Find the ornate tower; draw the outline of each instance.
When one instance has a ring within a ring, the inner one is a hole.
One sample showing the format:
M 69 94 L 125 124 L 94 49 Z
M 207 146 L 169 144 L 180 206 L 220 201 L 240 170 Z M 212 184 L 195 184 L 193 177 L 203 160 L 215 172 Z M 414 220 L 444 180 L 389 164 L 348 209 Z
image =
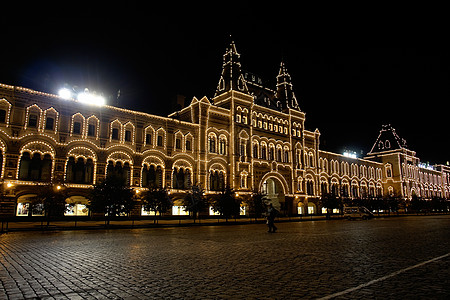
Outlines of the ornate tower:
M 223 65 L 222 72 L 214 97 L 230 90 L 234 90 L 239 91 L 244 93 L 248 93 L 247 85 L 241 70 L 241 65 L 239 60 L 240 56 L 236 49 L 234 41 L 231 41 L 230 45 L 223 56 Z
M 286 109 L 290 108 L 293 109 L 300 110 L 297 100 L 293 91 L 293 86 L 291 82 L 291 77 L 288 72 L 283 61 L 281 61 L 279 73 L 277 76 L 276 95 L 277 101 L 281 101 L 282 109 Z

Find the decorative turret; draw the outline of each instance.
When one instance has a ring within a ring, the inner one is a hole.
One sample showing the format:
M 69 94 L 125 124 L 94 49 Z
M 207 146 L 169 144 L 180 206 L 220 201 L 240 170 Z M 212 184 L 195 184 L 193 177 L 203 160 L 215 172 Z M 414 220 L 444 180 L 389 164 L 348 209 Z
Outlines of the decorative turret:
M 281 61 L 279 73 L 277 76 L 276 95 L 275 94 L 276 100 L 280 102 L 282 109 L 286 109 L 289 108 L 293 109 L 300 110 L 298 103 L 293 90 L 293 86 L 291 82 L 291 77 L 288 72 L 283 61 Z
M 241 70 L 241 65 L 239 59 L 240 55 L 237 51 L 235 46 L 234 41 L 231 41 L 230 47 L 228 48 L 223 56 L 223 65 L 222 72 L 214 97 L 230 90 L 234 90 L 239 91 L 244 93 L 248 93 L 247 85 Z

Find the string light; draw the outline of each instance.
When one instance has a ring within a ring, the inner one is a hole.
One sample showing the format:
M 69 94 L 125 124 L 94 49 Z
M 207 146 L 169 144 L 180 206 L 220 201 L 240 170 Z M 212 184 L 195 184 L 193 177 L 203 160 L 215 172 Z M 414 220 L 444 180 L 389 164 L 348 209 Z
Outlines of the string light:
M 97 170 L 97 162 L 103 166 L 111 161 L 130 164 L 130 182 L 134 186 L 133 177 L 139 176 L 142 181 L 143 166 L 161 167 L 163 187 L 169 172 L 173 182 L 173 171 L 166 170 L 166 166 L 185 169 L 200 182 L 207 182 L 210 190 L 209 173 L 217 171 L 223 172 L 225 181 L 240 194 L 245 194 L 238 186 L 247 191 L 260 188 L 265 179 L 275 177 L 281 182 L 285 194 L 301 198 L 320 196 L 320 184 L 362 189 L 393 189 L 400 191 L 406 198 L 413 189 L 423 194 L 449 191 L 450 167 L 438 167 L 417 163 L 413 168 L 405 164 L 389 165 L 382 161 L 398 156 L 417 162 L 414 152 L 401 147 L 402 154 L 376 153 L 379 162 L 358 158 L 352 153 L 338 154 L 319 150 L 319 130 L 309 131 L 304 129 L 305 114 L 299 110 L 297 101 L 292 91 L 291 78 L 282 62 L 277 79 L 277 91 L 267 89 L 259 82 L 249 82 L 239 72 L 231 83 L 231 89 L 227 92 L 227 79 L 223 72 L 217 88 L 220 92 L 211 100 L 206 97 L 192 99 L 191 104 L 179 112 L 163 117 L 107 105 L 102 97 L 86 90 L 77 95 L 69 90 L 60 90 L 57 96 L 24 88 L 0 84 L 0 88 L 23 95 L 28 95 L 31 102 L 25 109 L 24 130 L 15 135 L 7 128 L 0 128 L 0 132 L 6 138 L 22 144 L 16 171 L 16 180 L 8 181 L 15 185 L 40 183 L 19 180 L 20 161 L 24 152 L 50 154 L 52 161 L 52 179 L 55 164 L 64 165 L 65 175 L 69 157 L 92 159 L 94 163 L 94 184 L 96 175 L 106 176 L 107 167 L 101 175 Z M 247 91 L 251 84 L 272 93 L 283 93 L 286 99 L 291 97 L 286 110 L 280 111 L 255 103 L 255 97 Z M 95 103 L 102 108 L 87 108 L 79 105 L 79 111 L 66 118 L 58 110 L 57 99 L 69 100 L 82 103 Z M 239 56 L 233 44 L 224 56 L 224 69 L 234 65 L 240 68 Z M 12 103 L 3 97 L 0 101 L 0 108 L 6 111 L 5 127 L 9 127 Z M 208 137 L 214 138 L 216 149 L 221 140 L 225 141 L 224 150 L 209 152 Z M 67 150 L 66 161 L 56 161 L 56 150 L 60 147 Z M 274 153 L 275 162 L 262 158 L 263 148 Z M 55 120 L 54 130 L 45 130 L 45 121 L 53 116 Z M 37 116 L 36 129 L 29 127 L 31 113 Z M 74 122 L 80 122 L 81 135 L 73 134 Z M 65 140 L 60 129 L 70 127 L 69 137 Z M 70 184 L 69 187 L 88 188 L 92 186 L 88 184 Z M 237 155 L 242 145 L 244 161 L 238 161 Z M 95 126 L 95 136 L 89 136 L 89 125 Z M 118 140 L 112 139 L 113 128 L 118 130 Z M 0 140 L 2 154 L 7 153 L 6 145 Z M 151 134 L 151 143 L 147 144 L 146 134 Z M 306 195 L 310 183 L 313 195 Z M 185 146 L 188 140 L 191 144 L 190 152 Z M 106 161 L 98 162 L 98 157 L 107 157 Z M 2 172 L 3 177 L 6 167 L 4 158 Z M 31 137 L 37 140 L 29 143 L 25 142 Z M 105 116 L 112 116 L 110 121 L 104 121 Z M 177 140 L 181 142 L 180 149 L 176 148 Z M 174 116 L 181 116 L 182 120 L 174 120 Z M 389 167 L 391 176 L 384 174 Z M 406 194 L 401 185 L 408 186 Z M 131 134 L 129 142 L 127 135 L 128 130 Z M 405 145 L 399 138 L 399 144 Z

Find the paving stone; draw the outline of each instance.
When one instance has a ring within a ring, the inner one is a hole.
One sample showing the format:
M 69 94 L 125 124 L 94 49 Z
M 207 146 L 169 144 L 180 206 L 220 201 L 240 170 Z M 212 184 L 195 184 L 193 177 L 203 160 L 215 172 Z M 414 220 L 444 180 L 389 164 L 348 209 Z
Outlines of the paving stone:
M 450 252 L 450 216 L 391 218 L 357 222 L 338 220 L 279 224 L 278 234 L 268 234 L 264 225 L 255 225 L 117 230 L 7 233 L 0 236 L 0 299 L 38 298 L 43 299 L 315 299 L 346 290 Z M 359 289 L 340 295 L 336 299 L 449 298 L 450 286 L 448 271 L 450 267 L 450 256 L 438 260 Z

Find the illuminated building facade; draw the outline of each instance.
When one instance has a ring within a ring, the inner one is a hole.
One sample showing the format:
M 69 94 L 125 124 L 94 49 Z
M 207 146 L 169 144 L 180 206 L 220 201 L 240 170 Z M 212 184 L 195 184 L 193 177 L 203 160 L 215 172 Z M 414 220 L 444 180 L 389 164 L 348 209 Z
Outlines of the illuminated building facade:
M 46 182 L 62 183 L 66 186 L 70 196 L 67 200 L 69 215 L 87 215 L 87 195 L 93 184 L 111 174 L 122 176 L 133 189 L 144 190 L 150 186 L 167 187 L 175 200 L 173 214 L 183 214 L 180 201 L 192 184 L 199 182 L 208 194 L 217 193 L 227 185 L 234 189 L 238 197 L 249 197 L 255 191 L 263 192 L 274 201 L 280 201 L 283 213 L 318 213 L 320 209 L 318 199 L 325 193 L 352 198 L 393 196 L 410 200 L 414 195 L 427 199 L 434 197 L 450 198 L 450 168 L 443 165 L 430 166 L 421 164 L 414 151 L 408 150 L 406 144 L 390 126 L 384 126 L 370 152 L 362 159 L 320 150 L 320 132 L 305 130 L 305 113 L 301 111 L 289 74 L 283 61 L 277 76 L 275 89 L 267 88 L 259 77 L 241 69 L 240 57 L 233 41 L 223 57 L 223 67 L 214 98 L 193 98 L 190 105 L 166 117 L 106 105 L 98 106 L 24 88 L 0 84 L 0 154 L 1 177 L 3 181 L 0 214 L 4 216 L 32 216 L 29 204 L 36 195 L 36 186 Z M 137 208 L 133 215 L 146 214 Z

